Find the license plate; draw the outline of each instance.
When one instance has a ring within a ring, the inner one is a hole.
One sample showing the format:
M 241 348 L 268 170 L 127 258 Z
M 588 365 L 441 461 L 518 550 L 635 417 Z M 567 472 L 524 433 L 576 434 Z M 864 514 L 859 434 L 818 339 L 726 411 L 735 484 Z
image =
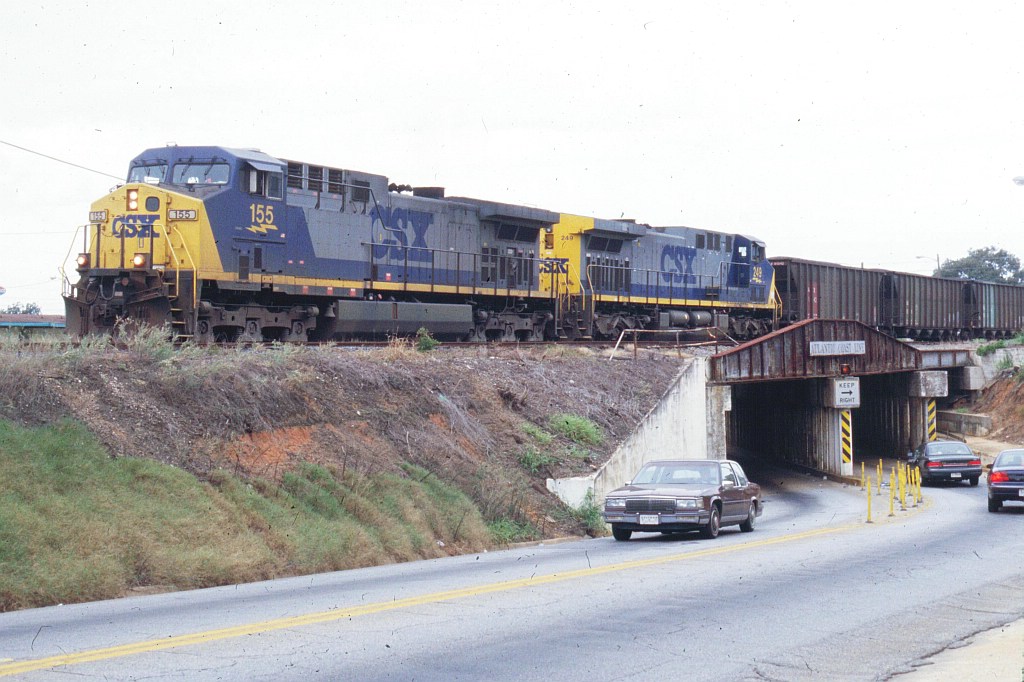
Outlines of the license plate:
M 950 478 L 952 478 L 956 479 L 961 478 L 961 473 L 950 473 Z
M 1018 490 L 1018 494 L 1020 497 L 1024 497 L 1024 488 L 1022 488 Z
M 639 523 L 642 525 L 658 525 L 660 521 L 660 517 L 656 514 L 640 514 L 639 517 Z

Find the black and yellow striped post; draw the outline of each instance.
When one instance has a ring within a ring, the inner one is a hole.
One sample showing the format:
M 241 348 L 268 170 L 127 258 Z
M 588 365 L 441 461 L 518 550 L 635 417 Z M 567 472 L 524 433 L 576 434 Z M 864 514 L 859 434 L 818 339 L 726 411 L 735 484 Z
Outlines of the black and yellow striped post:
M 927 429 L 927 439 L 929 442 L 937 439 L 937 424 L 936 401 L 933 399 L 928 399 L 927 404 L 926 417 L 927 421 L 926 425 Z
M 851 410 L 840 410 L 840 417 L 841 455 L 841 467 L 843 475 L 852 475 L 853 469 L 852 419 Z

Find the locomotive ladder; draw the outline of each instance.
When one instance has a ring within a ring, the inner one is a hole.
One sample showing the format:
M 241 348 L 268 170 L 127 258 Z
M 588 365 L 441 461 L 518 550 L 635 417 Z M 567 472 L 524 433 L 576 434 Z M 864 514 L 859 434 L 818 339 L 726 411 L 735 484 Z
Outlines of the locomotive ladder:
M 583 338 L 591 338 L 593 334 L 594 306 L 594 298 L 592 290 L 588 292 L 582 283 L 583 279 L 578 277 L 581 283 L 578 293 L 571 291 L 568 285 L 569 278 L 567 273 L 564 277 L 555 279 L 556 286 L 555 297 L 555 333 L 560 338 L 576 339 Z
M 167 238 L 166 242 L 175 266 L 173 271 L 164 273 L 165 288 L 170 306 L 171 325 L 175 340 L 186 340 L 192 338 L 195 332 L 196 314 L 199 289 L 195 264 L 182 238 L 181 245 L 190 267 L 183 272 L 189 276 L 183 279 L 182 260 L 175 250 L 171 239 Z

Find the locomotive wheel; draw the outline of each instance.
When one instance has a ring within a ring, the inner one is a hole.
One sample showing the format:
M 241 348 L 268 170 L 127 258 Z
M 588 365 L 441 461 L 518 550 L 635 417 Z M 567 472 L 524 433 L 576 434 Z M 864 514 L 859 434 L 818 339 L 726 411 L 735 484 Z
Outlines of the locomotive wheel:
M 290 329 L 285 329 L 281 335 L 281 341 L 287 343 L 301 343 L 306 341 L 308 336 L 305 326 L 302 321 L 293 321 Z
M 240 343 L 258 343 L 263 341 L 262 334 L 259 322 L 255 320 L 248 320 L 241 334 L 239 334 L 237 341 Z
M 202 345 L 208 345 L 216 340 L 211 327 L 209 320 L 203 319 L 199 319 L 196 326 L 195 343 Z

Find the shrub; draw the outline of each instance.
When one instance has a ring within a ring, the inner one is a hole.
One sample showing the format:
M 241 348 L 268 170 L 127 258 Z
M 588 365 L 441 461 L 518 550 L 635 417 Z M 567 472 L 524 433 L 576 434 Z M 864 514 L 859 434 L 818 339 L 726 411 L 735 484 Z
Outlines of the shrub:
M 432 337 L 428 329 L 422 327 L 418 329 L 416 336 L 416 347 L 419 352 L 428 352 L 440 345 L 439 341 Z
M 532 447 L 527 447 L 519 456 L 519 463 L 532 474 L 536 474 L 543 468 L 557 462 L 557 459 Z
M 992 343 L 979 346 L 976 351 L 978 355 L 983 357 L 988 355 L 999 349 L 1005 348 L 1006 342 L 1002 340 L 999 340 Z
M 574 442 L 582 445 L 593 446 L 601 445 L 604 438 L 603 432 L 599 426 L 587 418 L 571 414 L 561 413 L 550 416 L 547 427 L 552 431 L 568 438 Z
M 1002 356 L 996 364 L 996 368 L 1001 371 L 1013 368 L 1014 366 L 1013 358 L 1008 354 Z
M 593 535 L 602 535 L 606 533 L 605 523 L 601 514 L 602 509 L 595 499 L 593 490 L 588 490 L 584 500 L 578 507 L 565 506 L 556 514 L 564 518 L 581 524 Z
M 550 445 L 554 438 L 551 433 L 529 422 L 527 422 L 522 425 L 522 431 L 528 435 L 541 445 Z
M 493 541 L 498 544 L 507 544 L 538 539 L 541 535 L 538 531 L 532 524 L 507 518 L 501 518 L 487 525 Z

